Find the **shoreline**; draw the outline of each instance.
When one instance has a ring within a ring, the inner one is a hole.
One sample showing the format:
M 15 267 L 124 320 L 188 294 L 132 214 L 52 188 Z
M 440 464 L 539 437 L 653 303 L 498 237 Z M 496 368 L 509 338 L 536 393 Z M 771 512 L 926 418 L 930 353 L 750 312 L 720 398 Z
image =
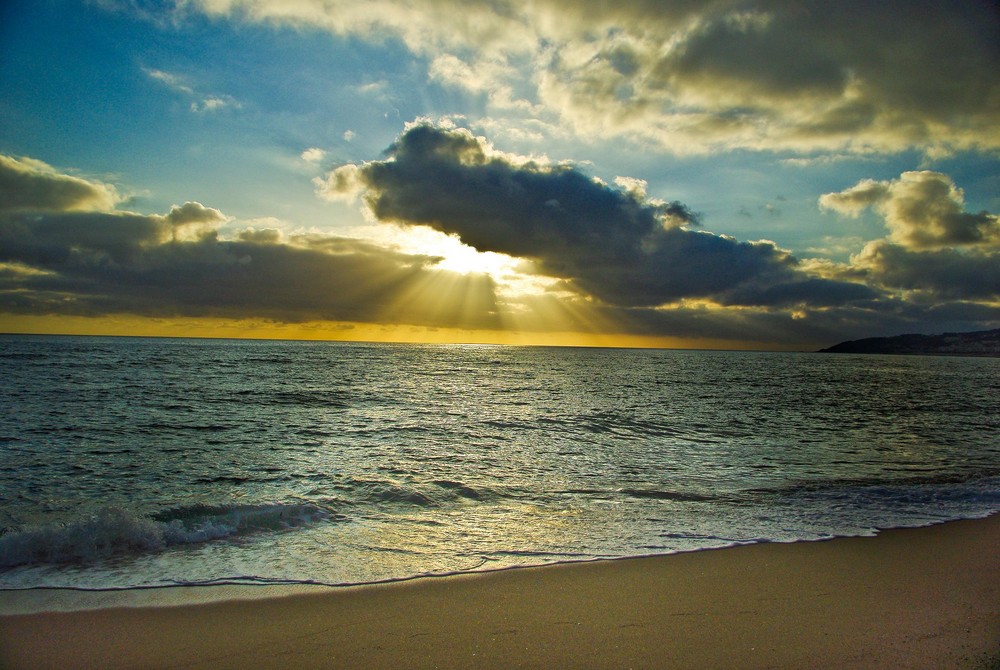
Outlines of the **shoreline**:
M 120 606 L 89 610 L 0 616 L 0 667 L 355 667 L 973 667 L 1000 652 L 1000 514 L 982 519 L 954 521 L 917 528 L 883 530 L 876 536 L 789 543 L 765 543 L 666 555 L 556 564 L 421 578 L 359 586 L 309 587 L 297 593 L 272 597 L 280 587 L 249 587 L 260 598 L 190 602 L 190 587 L 169 587 L 179 601 L 151 606 Z
M 1000 515 L 1000 510 L 980 516 L 929 522 L 921 525 L 874 528 L 870 534 L 844 535 L 787 541 L 768 540 L 738 541 L 728 545 L 678 550 L 660 553 L 564 559 L 550 562 L 528 563 L 462 570 L 413 574 L 370 581 L 329 583 L 318 581 L 274 580 L 240 581 L 236 578 L 201 582 L 183 582 L 129 586 L 87 587 L 65 586 L 47 586 L 0 588 L 0 617 L 124 608 L 169 607 L 208 604 L 223 602 L 265 600 L 351 589 L 384 586 L 415 581 L 449 579 L 458 577 L 586 564 L 663 558 L 687 554 L 697 554 L 760 545 L 788 545 L 878 537 L 887 532 L 922 529 L 962 521 L 977 521 Z

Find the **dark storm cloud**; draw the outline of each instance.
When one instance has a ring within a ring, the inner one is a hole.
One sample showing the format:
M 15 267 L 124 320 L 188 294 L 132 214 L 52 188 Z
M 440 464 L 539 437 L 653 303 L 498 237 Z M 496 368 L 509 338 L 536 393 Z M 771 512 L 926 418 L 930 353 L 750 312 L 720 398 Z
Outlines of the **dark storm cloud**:
M 770 242 L 748 243 L 684 227 L 697 224 L 697 217 L 683 203 L 651 201 L 636 191 L 612 188 L 590 178 L 574 167 L 521 162 L 493 151 L 465 130 L 450 130 L 422 124 L 411 127 L 388 149 L 388 159 L 338 168 L 320 185 L 322 194 L 335 196 L 361 191 L 368 207 L 379 220 L 427 226 L 460 237 L 462 241 L 482 251 L 500 252 L 533 260 L 541 272 L 565 279 L 582 291 L 615 306 L 653 306 L 684 298 L 718 298 L 729 304 L 754 305 L 785 303 L 793 296 L 808 303 L 816 295 L 822 303 L 872 296 L 864 287 L 808 278 L 797 270 L 796 261 Z
M 850 0 L 835 2 L 716 2 L 685 6 L 648 7 L 641 20 L 628 8 L 621 9 L 596 1 L 575 3 L 565 10 L 588 17 L 591 27 L 607 22 L 618 29 L 609 31 L 605 46 L 597 36 L 592 58 L 553 59 L 553 99 L 562 102 L 566 114 L 586 127 L 591 116 L 612 123 L 637 113 L 650 128 L 661 128 L 663 139 L 701 139 L 711 145 L 799 148 L 840 146 L 863 151 L 874 149 L 898 150 L 910 146 L 948 151 L 960 147 L 996 147 L 1000 141 L 1000 80 L 994 75 L 1000 62 L 1000 15 L 994 2 L 870 2 Z M 699 120 L 677 125 L 670 120 L 688 113 L 700 115 Z
M 276 231 L 246 231 L 235 240 L 219 240 L 217 226 L 229 220 L 221 212 L 192 201 L 173 208 L 164 216 L 109 211 L 98 212 L 54 211 L 58 206 L 70 210 L 79 199 L 63 197 L 65 177 L 53 173 L 47 178 L 42 173 L 31 192 L 0 204 L 0 311 L 95 316 L 118 313 L 158 316 L 262 317 L 281 321 L 332 320 L 484 328 L 497 327 L 493 282 L 483 275 L 462 276 L 433 268 L 438 258 L 400 253 L 358 240 L 328 236 L 299 236 L 284 243 Z M 463 297 L 459 304 L 446 300 L 449 290 Z M 45 188 L 46 182 L 57 192 L 55 196 Z
M 695 32 L 672 57 L 660 62 L 657 72 L 665 81 L 683 82 L 694 87 L 726 85 L 748 92 L 753 91 L 766 97 L 798 96 L 805 93 L 822 94 L 839 93 L 845 87 L 848 73 L 832 55 L 814 47 L 813 34 L 778 28 L 773 15 L 761 12 L 723 15 L 705 23 L 703 28 Z M 789 17 L 785 15 L 778 21 L 787 21 Z
M 842 96 L 873 112 L 872 106 L 913 113 L 919 119 L 953 120 L 957 114 L 993 115 L 998 82 L 988 74 L 995 69 L 999 55 L 1000 17 L 993 2 L 944 2 L 926 1 L 875 3 L 858 0 L 843 0 L 839 2 L 761 2 L 750 7 L 739 3 L 725 3 L 705 12 L 698 28 L 660 64 L 665 81 L 683 82 L 696 80 L 731 86 L 766 97 Z
M 940 249 L 928 251 L 915 251 L 883 241 L 869 243 L 854 261 L 855 265 L 865 269 L 869 274 L 869 281 L 893 290 L 923 291 L 938 299 L 1000 301 L 1000 253 L 958 251 L 954 249 Z
M 739 286 L 718 296 L 721 305 L 764 305 L 776 307 L 794 307 L 798 306 L 827 307 L 870 301 L 877 297 L 879 293 L 862 284 L 803 276 L 776 283 L 766 283 L 759 285 L 751 282 Z

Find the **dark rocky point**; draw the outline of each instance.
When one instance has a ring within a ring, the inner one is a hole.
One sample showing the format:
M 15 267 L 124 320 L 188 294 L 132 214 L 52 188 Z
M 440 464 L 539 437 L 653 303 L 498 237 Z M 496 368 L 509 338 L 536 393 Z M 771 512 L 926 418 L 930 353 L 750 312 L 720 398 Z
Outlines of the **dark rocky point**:
M 936 355 L 961 355 L 1000 356 L 1000 329 L 965 333 L 948 333 L 933 335 L 907 334 L 890 337 L 875 337 L 843 342 L 828 348 L 820 349 L 821 353 L 907 354 Z

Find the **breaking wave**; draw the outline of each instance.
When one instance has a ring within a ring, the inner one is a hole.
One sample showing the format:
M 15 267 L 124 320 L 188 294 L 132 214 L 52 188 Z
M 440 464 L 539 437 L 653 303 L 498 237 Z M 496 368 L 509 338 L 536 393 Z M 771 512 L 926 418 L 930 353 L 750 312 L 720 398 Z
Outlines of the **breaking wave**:
M 270 504 L 195 505 L 173 508 L 149 515 L 140 514 L 118 507 L 108 507 L 84 518 L 61 524 L 52 524 L 9 531 L 0 536 L 0 569 L 41 564 L 89 563 L 119 555 L 157 552 L 174 546 L 200 543 L 266 532 L 281 532 L 314 524 L 334 516 L 330 511 L 311 504 Z

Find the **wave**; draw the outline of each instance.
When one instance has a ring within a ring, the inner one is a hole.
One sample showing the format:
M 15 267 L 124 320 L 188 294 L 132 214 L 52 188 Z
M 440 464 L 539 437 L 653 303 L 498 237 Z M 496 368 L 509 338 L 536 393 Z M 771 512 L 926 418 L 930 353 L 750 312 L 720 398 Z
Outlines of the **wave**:
M 682 502 L 700 502 L 716 500 L 719 496 L 708 495 L 696 493 L 653 489 L 637 489 L 628 488 L 620 490 L 620 493 L 629 497 L 677 501 Z
M 438 496 L 429 491 L 422 491 L 404 484 L 387 480 L 358 480 L 350 480 L 349 486 L 363 499 L 375 504 L 388 503 L 412 505 L 423 507 L 437 507 L 443 502 Z
M 264 532 L 281 532 L 310 525 L 334 517 L 331 512 L 316 505 L 305 503 L 288 504 L 271 503 L 267 504 L 195 505 L 173 508 L 149 515 L 141 514 L 119 507 L 106 507 L 87 517 L 62 524 L 52 524 L 7 532 L 0 536 L 0 569 L 26 565 L 78 563 L 89 563 L 120 555 L 158 552 L 174 546 L 200 543 Z
M 748 489 L 732 502 L 738 505 L 824 510 L 821 515 L 836 526 L 852 525 L 860 518 L 873 517 L 881 520 L 873 525 L 881 527 L 898 527 L 952 519 L 973 518 L 1000 510 L 1000 476 L 965 475 L 944 475 L 889 477 L 874 477 L 866 479 L 838 479 L 792 482 L 774 487 Z
M 895 475 L 888 475 L 884 472 L 870 477 L 841 477 L 794 480 L 770 487 L 758 487 L 746 489 L 742 493 L 753 495 L 776 495 L 819 494 L 831 492 L 888 489 L 922 489 L 933 488 L 956 492 L 967 491 L 981 491 L 997 493 L 997 487 L 1000 482 L 1000 469 L 989 468 L 966 472 L 916 474 L 910 471 Z
M 389 480 L 376 480 L 350 479 L 347 486 L 363 500 L 379 505 L 385 503 L 411 505 L 420 507 L 435 508 L 462 501 L 488 502 L 507 497 L 504 493 L 490 487 L 474 487 L 463 482 L 444 479 L 432 480 L 419 488 L 411 485 Z
M 174 423 L 152 422 L 153 423 L 138 424 L 137 428 L 143 431 L 185 431 L 208 432 L 222 432 L 238 428 L 239 424 L 203 424 L 178 422 Z
M 452 492 L 459 497 L 467 499 L 480 501 L 489 498 L 495 497 L 495 492 L 491 489 L 486 488 L 478 489 L 458 481 L 446 480 L 435 480 L 430 482 L 441 488 Z
M 233 394 L 234 398 L 226 398 L 227 403 L 233 399 L 240 402 L 249 402 L 269 406 L 284 405 L 304 407 L 339 408 L 350 407 L 350 394 L 342 389 L 328 388 L 313 389 L 276 390 L 270 389 L 245 389 L 237 391 Z

